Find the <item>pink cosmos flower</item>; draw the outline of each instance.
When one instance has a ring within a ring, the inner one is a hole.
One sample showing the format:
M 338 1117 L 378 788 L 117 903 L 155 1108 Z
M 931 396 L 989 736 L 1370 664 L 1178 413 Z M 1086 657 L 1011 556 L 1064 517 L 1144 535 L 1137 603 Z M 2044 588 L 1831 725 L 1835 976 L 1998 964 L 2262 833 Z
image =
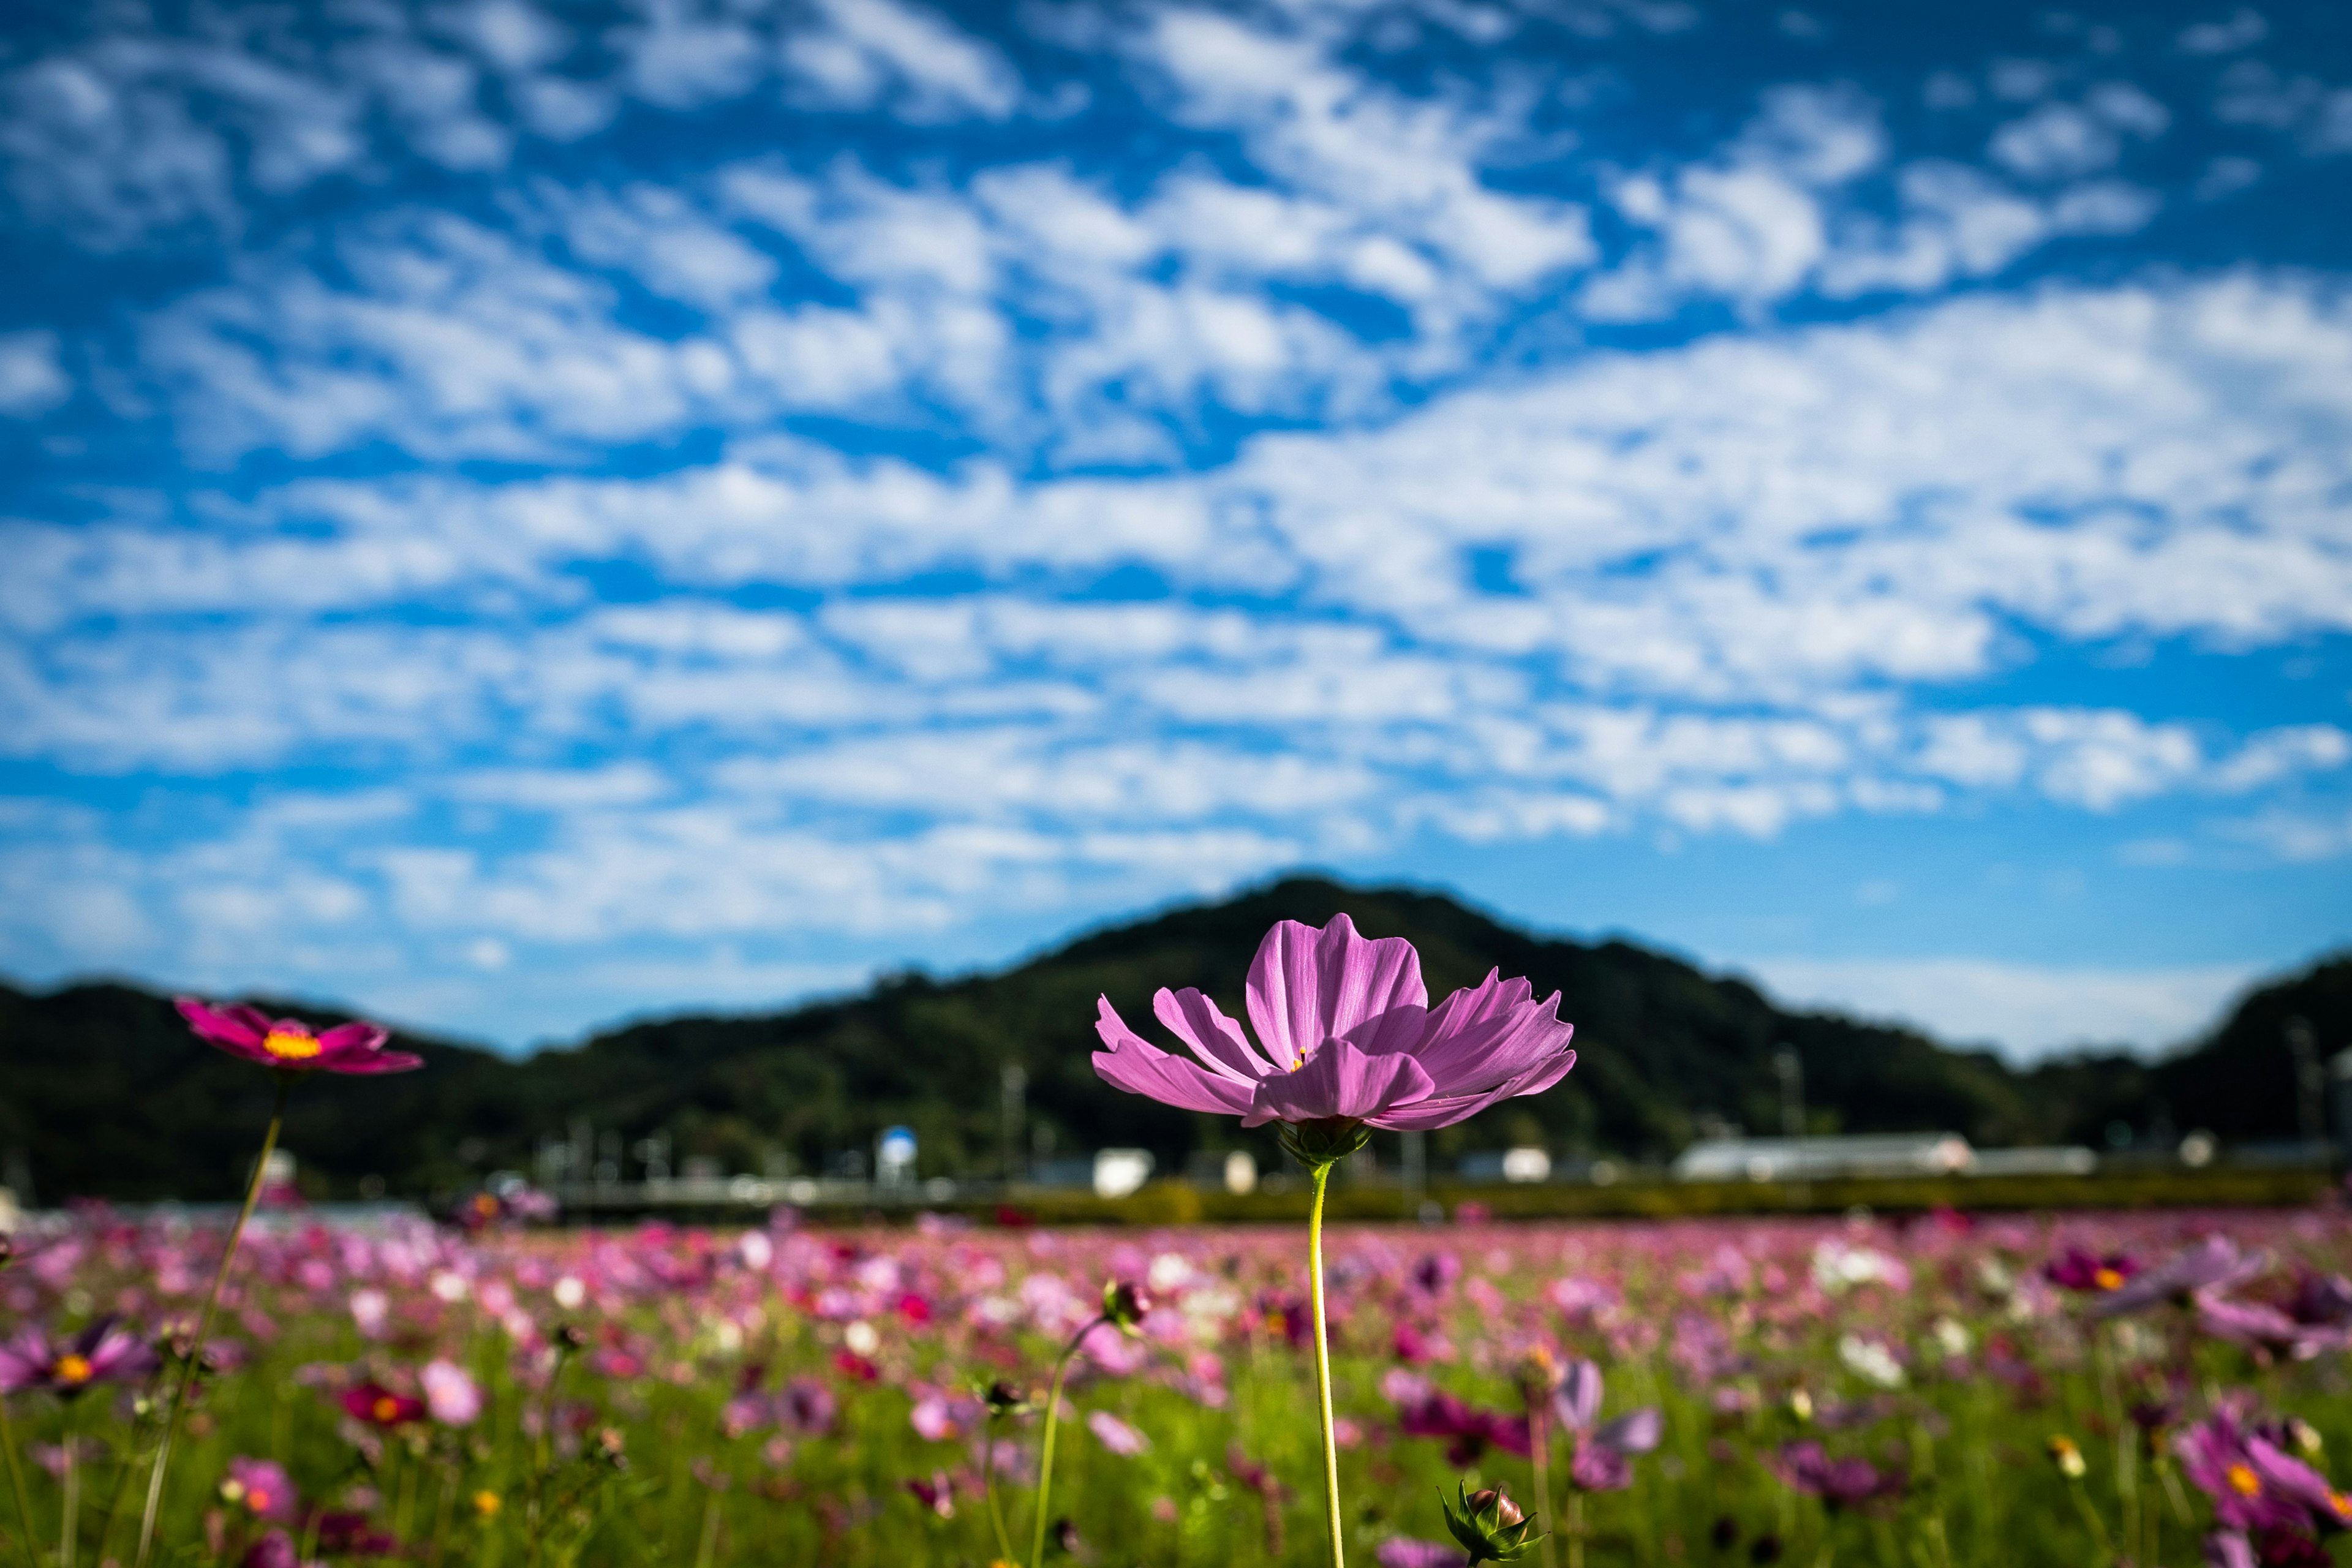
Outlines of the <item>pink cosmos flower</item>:
M 2090 1310 L 2092 1317 L 2116 1316 L 2168 1303 L 2190 1304 L 2201 1291 L 2221 1292 L 2263 1271 L 2268 1260 L 2261 1254 L 2245 1255 L 2227 1237 L 2213 1236 L 2160 1264 L 2140 1272 L 2094 1301 Z
M 223 1500 L 257 1519 L 280 1524 L 292 1524 L 300 1511 L 299 1497 L 285 1468 L 275 1461 L 241 1457 L 232 1458 L 218 1490 Z
M 1526 979 L 1503 980 L 1496 970 L 1479 986 L 1459 990 L 1431 1010 L 1415 949 L 1404 939 L 1363 940 L 1344 913 L 1318 931 L 1296 921 L 1279 921 L 1264 939 L 1248 973 L 1244 997 L 1256 1044 L 1197 988 L 1156 993 L 1154 1014 L 1198 1058 L 1192 1061 L 1158 1048 L 1130 1030 L 1103 996 L 1097 1029 L 1107 1048 L 1092 1058 L 1098 1075 L 1116 1087 L 1187 1110 L 1239 1115 L 1244 1126 L 1339 1121 L 1388 1129 L 1433 1129 L 1457 1123 L 1505 1098 L 1536 1093 L 1558 1082 L 1573 1067 L 1572 1026 L 1558 1019 L 1559 994 L 1538 1003 Z
M 1603 1380 L 1597 1363 L 1580 1359 L 1570 1366 L 1559 1388 L 1551 1394 L 1551 1412 L 1563 1429 L 1575 1435 L 1575 1449 L 1570 1467 L 1570 1482 L 1581 1491 L 1622 1490 L 1632 1485 L 1631 1458 L 1654 1450 L 1663 1436 L 1663 1418 L 1656 1407 L 1643 1407 L 1604 1424 L 1599 1421 L 1603 1394 Z
M 1146 1451 L 1151 1446 L 1145 1434 L 1106 1411 L 1090 1413 L 1087 1421 L 1087 1427 L 1109 1452 L 1122 1458 L 1133 1458 Z
M 98 1384 L 136 1382 L 159 1363 L 154 1351 L 116 1325 L 115 1318 L 109 1316 L 95 1320 L 72 1338 L 54 1343 L 30 1326 L 0 1346 L 0 1394 L 37 1387 L 62 1400 L 71 1400 Z
M 1381 1541 L 1375 1551 L 1376 1561 L 1384 1568 L 1458 1568 L 1465 1559 L 1465 1551 L 1456 1544 L 1399 1536 Z
M 383 1048 L 390 1031 L 379 1025 L 356 1020 L 317 1034 L 298 1019 L 272 1019 L 253 1006 L 239 1004 L 217 1008 L 195 997 L 180 997 L 173 1005 L 198 1037 L 230 1054 L 264 1066 L 289 1071 L 325 1070 L 343 1074 L 377 1074 L 410 1070 L 423 1066 L 422 1057 Z
M 427 1406 L 434 1420 L 446 1426 L 470 1426 L 481 1414 L 485 1399 L 478 1384 L 466 1371 L 447 1360 L 436 1360 L 424 1365 L 419 1373 Z

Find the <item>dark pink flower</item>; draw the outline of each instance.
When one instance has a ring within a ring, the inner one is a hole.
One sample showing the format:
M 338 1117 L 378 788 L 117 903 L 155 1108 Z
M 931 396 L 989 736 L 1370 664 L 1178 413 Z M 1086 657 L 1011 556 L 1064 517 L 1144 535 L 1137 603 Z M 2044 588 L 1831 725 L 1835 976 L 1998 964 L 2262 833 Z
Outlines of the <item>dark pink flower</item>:
M 2072 1246 L 2044 1265 L 2044 1278 L 2063 1289 L 2084 1292 L 2110 1292 L 2120 1289 L 2135 1276 L 2144 1271 L 2145 1265 L 2128 1254 L 2117 1252 L 2101 1257 Z
M 930 1478 L 910 1478 L 902 1484 L 924 1509 L 944 1521 L 954 1518 L 953 1485 L 951 1478 L 944 1471 L 935 1470 Z
M 1809 1439 L 1786 1445 L 1773 1459 L 1771 1468 L 1793 1490 L 1818 1497 L 1833 1509 L 1855 1508 L 1881 1499 L 1898 1497 L 1906 1489 L 1906 1480 L 1898 1470 L 1882 1470 L 1861 1458 L 1832 1458 L 1818 1441 Z
M 371 1380 L 348 1390 L 341 1397 L 341 1404 L 349 1415 L 371 1426 L 387 1428 L 422 1421 L 429 1410 L 424 1400 L 395 1393 Z
M 1397 1130 L 1450 1126 L 1506 1098 L 1538 1092 L 1559 1081 L 1574 1064 L 1570 1026 L 1557 1019 L 1559 994 L 1538 1003 L 1526 979 L 1501 980 L 1497 970 L 1479 986 L 1458 991 L 1432 1011 L 1414 948 L 1403 939 L 1365 940 L 1343 913 L 1318 931 L 1295 921 L 1278 922 L 1264 940 L 1248 973 L 1244 999 L 1256 1043 L 1198 989 L 1161 990 L 1154 996 L 1154 1014 L 1197 1060 L 1162 1051 L 1129 1029 L 1106 997 L 1100 999 L 1097 1031 L 1107 1048 L 1092 1058 L 1098 1075 L 1116 1087 L 1184 1109 L 1239 1115 L 1245 1126 L 1338 1121 Z
M 71 1338 L 57 1343 L 29 1326 L 0 1347 L 0 1394 L 25 1389 L 41 1389 L 63 1400 L 71 1400 L 97 1384 L 134 1382 L 154 1369 L 160 1359 L 148 1345 L 118 1327 L 112 1316 L 98 1318 Z
M 383 1049 L 390 1032 L 380 1025 L 356 1021 L 317 1033 L 297 1019 L 272 1019 L 253 1006 L 239 1004 L 217 1008 L 195 997 L 176 998 L 175 1006 L 198 1037 L 237 1058 L 287 1071 L 323 1070 L 345 1074 L 375 1074 L 411 1070 L 424 1065 L 416 1055 Z
M 1491 1447 L 1525 1458 L 1533 1451 L 1527 1417 L 1474 1407 L 1452 1394 L 1438 1390 L 1400 1411 L 1400 1428 L 1405 1435 L 1449 1439 L 1448 1460 L 1457 1468 L 1470 1467 Z

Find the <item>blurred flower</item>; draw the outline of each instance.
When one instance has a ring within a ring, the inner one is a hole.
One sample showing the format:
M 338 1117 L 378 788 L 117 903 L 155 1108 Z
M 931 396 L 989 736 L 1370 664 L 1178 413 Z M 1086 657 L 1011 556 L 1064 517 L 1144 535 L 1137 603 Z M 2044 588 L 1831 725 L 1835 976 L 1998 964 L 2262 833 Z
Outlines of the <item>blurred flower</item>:
M 955 1515 L 952 1480 L 944 1470 L 935 1470 L 929 1479 L 910 1478 L 902 1484 L 924 1509 L 943 1520 L 951 1520 Z
M 2046 1447 L 2053 1465 L 2063 1478 L 2069 1480 L 2080 1480 L 2087 1474 L 2087 1466 L 2080 1448 L 2069 1436 L 2053 1434 L 2047 1440 Z
M 1562 1428 L 1574 1436 L 1576 1446 L 1570 1468 L 1570 1483 L 1584 1491 L 1622 1490 L 1632 1483 L 1631 1457 L 1654 1450 L 1663 1436 L 1663 1416 L 1654 1406 L 1639 1409 L 1603 1425 L 1598 1421 L 1604 1394 L 1601 1370 L 1591 1360 L 1579 1360 L 1567 1366 L 1560 1386 L 1552 1396 L 1551 1412 Z
M 387 1428 L 421 1421 L 428 1412 L 425 1402 L 413 1396 L 399 1394 L 371 1379 L 341 1394 L 340 1402 L 348 1414 L 369 1426 Z
M 1538 1003 L 1527 980 L 1502 981 L 1497 971 L 1478 987 L 1458 991 L 1431 1011 L 1416 951 L 1403 938 L 1366 941 L 1343 913 L 1318 931 L 1295 921 L 1279 921 L 1265 938 L 1250 968 L 1244 994 L 1258 1046 L 1202 991 L 1161 989 L 1154 997 L 1154 1015 L 1198 1059 L 1187 1060 L 1152 1046 L 1124 1025 L 1106 996 L 1099 1000 L 1097 1031 L 1107 1048 L 1092 1058 L 1097 1073 L 1115 1087 L 1184 1109 L 1239 1115 L 1246 1126 L 1328 1122 L 1419 1130 L 1452 1125 L 1504 1099 L 1547 1089 L 1574 1066 L 1570 1026 L 1557 1019 L 1558 995 Z
M 480 1387 L 467 1372 L 447 1360 L 436 1360 L 424 1365 L 419 1373 L 426 1405 L 434 1420 L 447 1426 L 470 1426 L 481 1414 L 484 1401 Z
M 2275 1527 L 2300 1529 L 2315 1525 L 2332 1531 L 2352 1527 L 2352 1498 L 2332 1487 L 2317 1470 L 2284 1451 L 2271 1437 L 2247 1422 L 2242 1403 L 2224 1401 L 2208 1418 L 2185 1428 L 2175 1441 L 2185 1476 L 2212 1500 L 2215 1517 L 2224 1527 L 2256 1531 Z
M 1883 1341 L 1850 1332 L 1842 1336 L 1838 1342 L 1839 1358 L 1847 1368 L 1864 1380 L 1882 1388 L 1895 1388 L 1903 1385 L 1906 1378 L 1906 1371 L 1890 1346 Z
M 1133 1458 L 1148 1450 L 1151 1444 L 1143 1433 L 1106 1411 L 1094 1411 L 1086 1418 L 1088 1428 L 1108 1451 L 1121 1458 Z
M 1460 1568 L 1464 1561 L 1464 1548 L 1453 1544 L 1403 1537 L 1391 1537 L 1379 1543 L 1375 1552 L 1376 1561 L 1384 1568 Z
M 2043 1276 L 2052 1283 L 2067 1289 L 2084 1292 L 2109 1292 L 2118 1289 L 2145 1268 L 2145 1265 L 2132 1255 L 2115 1251 L 2101 1257 L 2071 1246 L 2043 1266 Z
M 135 1382 L 155 1369 L 160 1359 L 147 1344 L 116 1326 L 118 1320 L 110 1315 L 96 1319 L 69 1339 L 57 1343 L 29 1326 L 0 1346 L 0 1394 L 30 1388 L 45 1391 L 62 1400 L 71 1400 L 97 1384 Z
M 299 1498 L 286 1469 L 275 1461 L 238 1457 L 229 1459 L 226 1475 L 217 1489 L 222 1500 L 255 1518 L 279 1523 L 292 1523 L 299 1512 Z
M 2142 1310 L 2168 1302 L 2189 1304 L 2199 1291 L 2221 1290 L 2260 1273 L 2266 1263 L 2261 1255 L 2244 1256 L 2230 1239 L 2216 1236 L 2134 1276 L 2130 1280 L 2092 1302 L 2092 1314 L 2102 1317 Z
M 194 997 L 176 998 L 174 1005 L 197 1036 L 231 1055 L 280 1070 L 300 1072 L 319 1070 L 347 1074 L 373 1074 L 405 1071 L 423 1066 L 422 1057 L 383 1049 L 390 1031 L 373 1023 L 355 1021 L 316 1034 L 299 1020 L 272 1019 L 251 1005 L 214 1006 Z
M 1400 1428 L 1408 1436 L 1448 1439 L 1447 1461 L 1459 1469 L 1474 1463 L 1491 1447 L 1526 1458 L 1532 1452 L 1528 1417 L 1473 1407 L 1451 1394 L 1433 1390 L 1424 1398 L 1400 1412 Z
M 1791 1489 L 1819 1498 L 1832 1508 L 1854 1508 L 1883 1499 L 1899 1497 L 1906 1489 L 1906 1482 L 1900 1471 L 1881 1469 L 1860 1458 L 1831 1458 L 1818 1440 L 1807 1439 L 1786 1445 L 1771 1461 L 1771 1468 Z

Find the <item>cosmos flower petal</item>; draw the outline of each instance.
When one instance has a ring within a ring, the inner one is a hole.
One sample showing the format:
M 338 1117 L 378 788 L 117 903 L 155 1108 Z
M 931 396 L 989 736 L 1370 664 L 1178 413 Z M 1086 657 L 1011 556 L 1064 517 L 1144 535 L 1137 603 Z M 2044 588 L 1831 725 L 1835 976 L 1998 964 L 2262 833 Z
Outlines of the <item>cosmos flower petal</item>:
M 1370 941 L 1360 937 L 1349 917 L 1340 913 L 1320 931 L 1293 921 L 1278 921 L 1264 940 L 1251 966 L 1245 989 L 1246 1011 L 1260 1040 L 1277 1067 L 1289 1068 L 1304 1063 L 1328 1039 L 1348 1033 L 1399 1005 L 1426 1007 L 1427 995 L 1415 951 L 1402 937 Z
M 268 1020 L 247 1005 L 215 1008 L 198 998 L 183 996 L 174 999 L 174 1006 L 197 1037 L 236 1054 L 261 1056 L 262 1043 L 268 1032 Z
M 1253 1083 L 1277 1070 L 1247 1040 L 1237 1022 L 1225 1016 L 1205 994 L 1192 986 L 1177 992 L 1163 987 L 1154 996 L 1154 1011 L 1160 1023 L 1187 1045 L 1211 1071 Z
M 323 1070 L 348 1075 L 378 1075 L 413 1070 L 425 1065 L 422 1058 L 411 1053 L 377 1049 L 363 1049 L 320 1056 L 315 1064 Z
M 1246 1112 L 1250 1108 L 1252 1089 L 1231 1079 L 1213 1074 L 1196 1064 L 1159 1050 L 1126 1026 L 1106 997 L 1100 998 L 1097 1031 L 1109 1049 L 1094 1054 L 1093 1062 L 1098 1076 L 1115 1087 L 1184 1109 L 1228 1114 Z
M 1334 1039 L 1296 1072 L 1269 1079 L 1257 1087 L 1253 1109 L 1288 1121 L 1341 1118 L 1364 1121 L 1390 1110 L 1428 1098 L 1433 1087 L 1427 1074 L 1411 1056 L 1399 1054 L 1368 1055 L 1345 1039 Z
M 1434 1028 L 1416 1053 L 1444 1094 L 1477 1091 L 1522 1074 L 1566 1049 L 1574 1029 L 1556 1017 L 1560 996 L 1557 993 L 1541 1003 L 1525 1002 L 1505 1012 L 1483 1017 L 1443 1037 Z
M 380 1049 L 389 1038 L 389 1030 L 382 1026 L 362 1021 L 354 1021 L 327 1030 L 317 1037 L 323 1056 L 352 1049 L 373 1051 Z

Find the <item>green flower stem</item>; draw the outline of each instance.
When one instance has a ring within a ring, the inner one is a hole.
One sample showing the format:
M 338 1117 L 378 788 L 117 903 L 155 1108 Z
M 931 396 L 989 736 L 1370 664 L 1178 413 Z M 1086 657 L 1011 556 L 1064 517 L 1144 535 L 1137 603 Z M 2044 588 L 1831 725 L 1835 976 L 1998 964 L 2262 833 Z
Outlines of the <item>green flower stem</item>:
M 997 1541 L 1001 1558 L 1008 1564 L 1014 1561 L 1014 1552 L 1005 1527 L 994 1483 L 998 1420 L 992 1412 L 984 1425 L 982 1477 L 984 1497 L 991 1523 Z
M 34 1523 L 20 1458 L 9 1418 L 5 1394 L 0 1395 L 0 1454 L 5 1456 L 18 1520 L 18 1541 L 29 1568 L 38 1568 L 39 1559 L 34 1542 Z
M 191 1387 L 198 1374 L 203 1350 L 225 1283 L 261 1192 L 269 1161 L 280 1134 L 286 1104 L 295 1077 L 280 1072 L 272 1113 L 238 1216 L 233 1227 L 200 1316 L 155 1453 L 133 1568 L 145 1568 L 150 1559 L 171 1454 Z
M 1524 1390 L 1528 1409 L 1529 1434 L 1541 1568 L 1556 1568 L 1551 1512 L 1547 1412 L 1542 1393 L 1531 1383 Z
M 1098 1315 L 1077 1331 L 1056 1361 L 1046 1404 L 1042 1439 L 1030 1568 L 1042 1568 L 1045 1536 L 1049 1519 L 1048 1500 L 1062 1390 L 1067 1368 L 1088 1333 L 1110 1321 L 1107 1315 Z
M 58 1558 L 60 1568 L 74 1568 L 78 1537 L 80 1470 L 78 1461 L 79 1430 L 75 1405 L 68 1405 L 62 1445 L 62 1516 Z
M 1322 1223 L 1331 1162 L 1312 1165 L 1313 1197 L 1309 1218 L 1309 1274 L 1327 1512 L 1332 1568 L 1344 1568 L 1343 1523 L 1339 1492 L 1336 1437 L 1326 1321 L 1326 1297 L 1322 1249 Z

